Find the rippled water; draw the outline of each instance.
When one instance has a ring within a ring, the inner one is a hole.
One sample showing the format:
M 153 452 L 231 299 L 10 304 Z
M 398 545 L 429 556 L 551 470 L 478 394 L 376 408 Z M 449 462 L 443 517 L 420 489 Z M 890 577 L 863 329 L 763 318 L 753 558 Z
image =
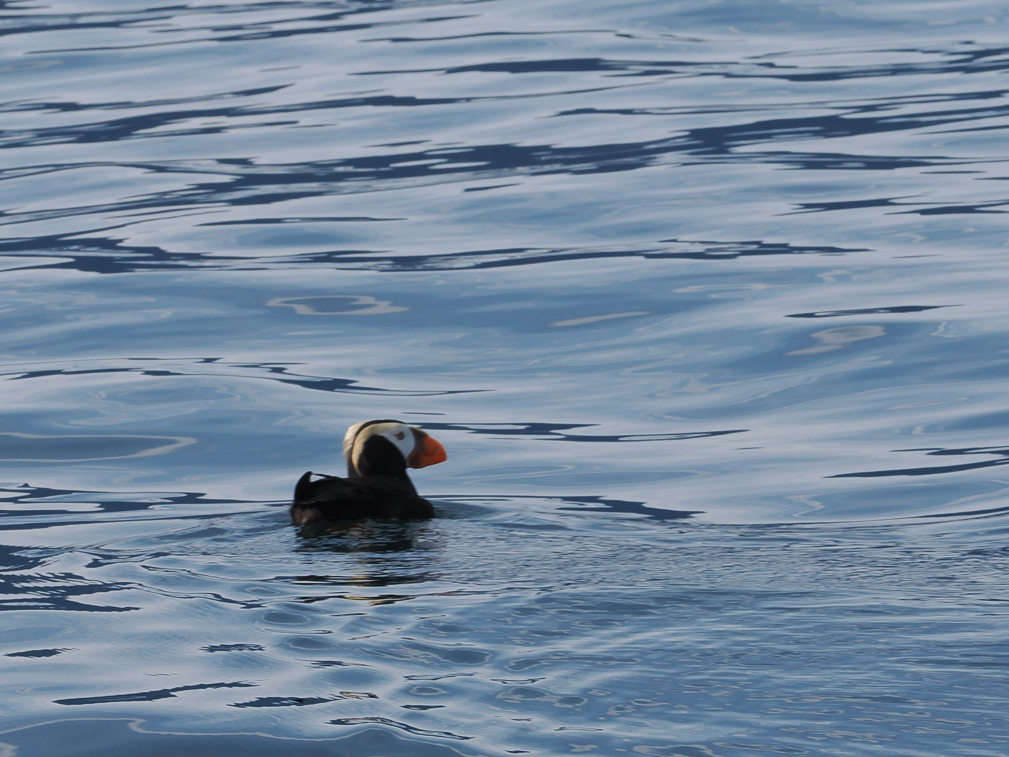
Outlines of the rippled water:
M 703 757 L 759 754 L 1005 755 L 1009 738 L 1007 664 L 1009 435 L 1007 266 L 1009 13 L 1000 3 L 838 2 L 309 1 L 145 6 L 136 1 L 0 1 L 0 419 L 0 676 L 0 755 L 217 754 L 475 755 L 597 753 Z M 450 461 L 413 476 L 440 513 L 431 523 L 351 523 L 320 533 L 292 529 L 285 508 L 296 478 L 307 469 L 340 473 L 343 429 L 372 417 L 397 417 L 426 429 L 446 445 Z

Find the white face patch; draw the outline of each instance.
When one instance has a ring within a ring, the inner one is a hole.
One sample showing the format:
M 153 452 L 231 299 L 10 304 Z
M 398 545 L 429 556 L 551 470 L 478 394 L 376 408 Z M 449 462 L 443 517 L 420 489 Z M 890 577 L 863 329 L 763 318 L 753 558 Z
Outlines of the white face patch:
M 409 426 L 403 423 L 395 421 L 385 421 L 380 423 L 368 422 L 357 423 L 349 428 L 344 438 L 343 445 L 345 457 L 348 463 L 348 471 L 359 471 L 358 462 L 365 442 L 372 437 L 378 435 L 388 439 L 402 453 L 404 460 L 408 460 L 415 447 L 415 438 Z
M 404 424 L 401 423 L 397 424 L 377 424 L 381 430 L 375 432 L 375 434 L 383 436 L 393 443 L 400 451 L 403 454 L 404 460 L 407 460 L 414 450 L 415 444 L 415 438 L 409 427 Z

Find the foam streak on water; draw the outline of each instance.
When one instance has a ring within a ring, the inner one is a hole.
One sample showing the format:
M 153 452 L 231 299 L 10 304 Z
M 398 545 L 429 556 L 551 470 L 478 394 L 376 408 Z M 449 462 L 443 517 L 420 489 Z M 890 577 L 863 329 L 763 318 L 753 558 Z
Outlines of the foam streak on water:
M 313 1 L 146 6 L 138 2 L 0 1 L 0 546 L 1 743 L 24 755 L 126 753 L 571 754 L 717 755 L 804 754 L 1002 755 L 1006 752 L 1005 533 L 1009 415 L 1005 397 L 1009 98 L 1005 7 L 996 3 L 537 2 Z M 304 469 L 340 473 L 342 431 L 353 422 L 394 416 L 426 429 L 446 445 L 450 461 L 414 475 L 440 513 L 430 524 L 354 524 L 322 532 L 295 532 L 284 505 Z

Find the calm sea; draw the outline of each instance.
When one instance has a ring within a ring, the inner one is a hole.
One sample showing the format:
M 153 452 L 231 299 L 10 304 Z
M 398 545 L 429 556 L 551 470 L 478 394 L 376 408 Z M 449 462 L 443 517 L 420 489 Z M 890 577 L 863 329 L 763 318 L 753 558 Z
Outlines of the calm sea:
M 753 755 L 1006 755 L 1009 743 L 1009 395 L 1009 142 L 1009 9 L 1004 2 L 689 0 L 287 0 L 146 5 L 139 0 L 0 0 L 0 610 L 0 755 L 7 757 L 207 756 L 490 757 L 569 754 L 746 757 Z M 286 508 L 295 481 L 306 469 L 342 474 L 341 436 L 350 423 L 389 416 L 420 426 L 444 443 L 450 460 L 413 476 L 439 512 L 430 523 L 357 523 L 310 534 L 291 527 Z

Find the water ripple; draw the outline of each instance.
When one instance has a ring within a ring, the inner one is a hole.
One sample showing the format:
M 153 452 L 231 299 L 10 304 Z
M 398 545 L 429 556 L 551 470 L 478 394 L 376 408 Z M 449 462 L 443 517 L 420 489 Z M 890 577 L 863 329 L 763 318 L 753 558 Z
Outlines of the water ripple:
M 445 390 L 425 391 L 397 390 L 359 384 L 356 380 L 328 377 L 303 375 L 291 372 L 292 366 L 272 363 L 229 363 L 218 357 L 183 360 L 144 357 L 100 361 L 105 367 L 109 363 L 120 364 L 106 367 L 43 368 L 9 370 L 17 366 L 10 364 L 0 366 L 0 378 L 10 381 L 33 380 L 58 377 L 117 374 L 130 374 L 156 378 L 194 376 L 214 376 L 266 380 L 317 391 L 340 393 L 352 393 L 409 396 L 424 396 L 478 392 L 483 390 Z M 176 446 L 186 443 L 178 440 Z M 151 439 L 163 437 L 142 437 Z
M 598 424 L 561 424 L 542 422 L 516 423 L 490 423 L 484 424 L 442 423 L 424 421 L 418 425 L 425 429 L 433 431 L 450 430 L 460 430 L 473 434 L 497 436 L 515 436 L 581 442 L 631 442 L 687 440 L 747 432 L 747 429 L 740 429 L 650 434 L 603 435 L 597 434 L 568 434 L 564 432 L 577 429 L 590 428 Z
M 72 706 L 77 705 L 90 705 L 129 702 L 148 702 L 165 699 L 175 698 L 176 694 L 182 692 L 215 689 L 246 688 L 255 686 L 255 684 L 243 682 L 197 684 L 125 694 L 85 697 L 54 700 L 55 704 Z
M 420 728 L 388 718 L 374 717 L 340 718 L 328 721 L 334 725 L 352 726 L 366 724 L 377 723 L 389 726 L 417 735 L 463 741 L 472 739 L 472 736 L 465 736 L 446 731 L 440 731 Z
M 938 466 L 931 466 L 837 474 L 831 478 L 869 478 L 899 476 L 919 476 L 952 473 L 970 470 L 1000 466 L 1009 464 L 1009 447 L 975 447 L 956 449 L 932 448 L 906 449 L 894 450 L 892 452 L 924 452 L 930 456 L 965 456 L 986 455 L 995 456 L 997 459 Z
M 0 378 L 7 393 L 0 439 L 0 597 L 6 750 L 63 757 L 84 745 L 139 754 L 604 754 L 703 755 L 893 751 L 1001 756 L 1005 750 L 1006 482 L 1004 223 L 1009 99 L 1005 9 L 987 0 L 942 3 L 644 3 L 405 0 L 304 0 L 157 6 L 138 1 L 53 6 L 0 0 L 1 291 Z M 361 521 L 294 529 L 285 508 L 300 472 L 340 466 L 343 429 L 370 416 L 407 418 L 445 441 L 449 462 L 410 474 L 438 514 L 424 523 Z

